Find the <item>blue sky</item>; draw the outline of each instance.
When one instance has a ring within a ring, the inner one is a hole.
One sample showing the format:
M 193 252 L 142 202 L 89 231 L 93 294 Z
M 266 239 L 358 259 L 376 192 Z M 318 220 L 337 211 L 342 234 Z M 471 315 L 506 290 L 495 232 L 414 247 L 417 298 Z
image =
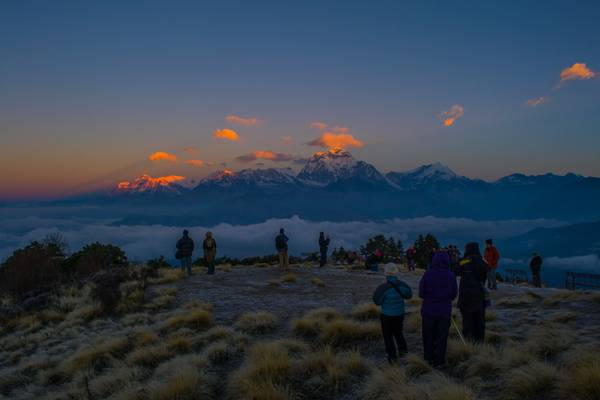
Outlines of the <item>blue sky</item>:
M 315 120 L 343 130 L 365 144 L 351 151 L 385 171 L 408 169 L 438 160 L 462 174 L 490 180 L 515 171 L 534 173 L 571 171 L 600 177 L 600 45 L 600 3 L 595 1 L 434 2 L 377 1 L 312 2 L 60 1 L 7 1 L 0 3 L 0 130 L 3 152 L 0 163 L 1 198 L 21 198 L 59 195 L 69 188 L 105 176 L 126 180 L 142 172 L 200 177 L 224 164 L 233 169 L 255 166 L 234 161 L 236 157 L 261 150 L 304 158 L 319 149 L 304 145 L 325 132 L 309 128 Z M 594 77 L 561 80 L 561 71 L 583 62 Z M 444 126 L 439 114 L 458 104 L 464 112 L 451 126 Z M 176 155 L 179 162 L 143 162 L 156 150 Z M 215 129 L 235 129 L 240 141 L 219 140 L 213 136 Z M 256 126 L 246 126 L 224 120 L 229 115 L 258 119 Z M 527 107 L 525 101 L 543 97 L 544 103 Z M 204 161 L 201 167 L 185 164 L 190 159 Z M 286 163 L 262 160 L 266 166 L 282 166 Z

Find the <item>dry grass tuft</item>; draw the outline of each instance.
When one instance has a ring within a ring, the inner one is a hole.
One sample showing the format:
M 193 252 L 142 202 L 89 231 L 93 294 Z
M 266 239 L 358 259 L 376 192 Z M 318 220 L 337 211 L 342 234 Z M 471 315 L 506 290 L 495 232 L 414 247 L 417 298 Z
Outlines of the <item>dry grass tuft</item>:
M 406 367 L 406 375 L 410 377 L 417 377 L 428 373 L 432 371 L 432 368 L 422 357 L 415 354 L 409 354 L 405 357 Z
M 282 276 L 281 281 L 284 283 L 293 283 L 297 281 L 298 280 L 298 276 L 296 274 L 292 273 L 286 273 L 286 274 Z
M 153 381 L 148 386 L 148 398 L 151 400 L 194 400 L 204 398 L 211 398 L 213 395 L 212 385 L 207 374 L 195 367 L 190 365 L 183 365 L 176 370 Z
M 311 283 L 318 287 L 322 287 L 320 288 L 326 287 L 326 285 L 324 281 L 317 277 L 312 277 L 310 281 L 311 281 Z
M 131 366 L 137 366 L 149 368 L 154 368 L 163 361 L 171 357 L 174 354 L 164 345 L 154 345 L 135 349 L 126 357 L 126 363 Z
M 351 313 L 351 316 L 356 319 L 365 320 L 378 319 L 380 315 L 379 307 L 372 303 L 364 303 L 354 307 Z
M 543 360 L 553 359 L 562 352 L 570 348 L 575 341 L 573 333 L 554 326 L 538 326 L 531 330 L 526 343 L 525 344 L 525 349 L 539 358 Z
M 559 392 L 564 399 L 585 400 L 600 399 L 600 360 L 596 360 L 590 362 L 582 363 L 566 370 L 565 375 L 561 380 L 558 387 Z
M 152 278 L 148 279 L 148 283 L 151 284 L 157 285 L 177 282 L 185 276 L 185 273 L 181 269 L 177 268 L 178 269 L 172 268 L 162 268 L 158 270 L 159 278 Z
M 278 322 L 278 318 L 274 314 L 264 311 L 261 311 L 253 313 L 248 313 L 243 315 L 236 321 L 235 326 L 242 331 L 251 334 L 263 334 L 271 332 L 276 329 Z
M 574 321 L 578 318 L 578 314 L 576 312 L 566 311 L 553 315 L 550 319 L 551 322 L 560 323 L 562 324 Z
M 508 371 L 505 380 L 504 390 L 502 394 L 502 398 L 508 400 L 543 400 L 555 398 L 557 389 L 557 383 L 560 379 L 560 375 L 556 368 L 549 364 L 537 361 Z
M 306 337 L 313 337 L 318 336 L 325 324 L 337 319 L 343 318 L 341 314 L 336 310 L 332 308 L 321 308 L 319 309 L 311 310 L 300 318 L 292 321 L 291 326 L 293 331 L 298 335 Z
M 166 320 L 161 328 L 162 332 L 174 331 L 180 328 L 184 328 L 184 327 L 200 331 L 208 328 L 212 323 L 212 316 L 211 312 L 203 309 L 194 309 L 172 316 Z
M 405 314 L 405 328 L 407 332 L 414 333 L 421 333 L 422 327 L 422 318 L 420 312 L 411 312 L 413 313 L 409 313 Z
M 337 319 L 328 323 L 324 326 L 320 336 L 320 339 L 324 342 L 336 346 L 346 346 L 360 344 L 366 341 L 379 339 L 381 335 L 379 324 L 374 322 L 360 322 L 344 319 Z
M 366 400 L 413 400 L 421 399 L 418 392 L 415 388 L 408 385 L 408 379 L 403 369 L 398 366 L 386 366 L 375 371 L 366 382 L 362 390 L 360 398 Z
M 282 284 L 281 283 L 279 280 L 273 279 L 267 282 L 270 287 L 278 287 Z
M 135 367 L 131 368 L 126 366 L 120 366 L 118 367 L 110 368 L 103 374 L 90 380 L 89 385 L 90 391 L 94 398 L 106 398 L 121 391 L 126 386 L 134 382 L 138 381 L 147 377 L 148 372 L 142 368 Z
M 217 267 L 220 269 L 224 272 L 228 272 L 227 273 L 231 272 L 233 268 L 231 264 L 224 264 Z

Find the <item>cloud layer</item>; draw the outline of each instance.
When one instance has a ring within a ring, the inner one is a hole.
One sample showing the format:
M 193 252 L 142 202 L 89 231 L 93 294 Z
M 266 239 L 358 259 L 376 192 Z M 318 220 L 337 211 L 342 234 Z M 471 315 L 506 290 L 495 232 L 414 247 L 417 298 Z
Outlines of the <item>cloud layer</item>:
M 456 104 L 451 107 L 450 111 L 445 111 L 440 114 L 439 117 L 442 121 L 445 127 L 451 126 L 455 123 L 457 119 L 461 118 L 464 114 L 464 108 L 460 105 Z
M 253 162 L 260 159 L 265 160 L 276 162 L 286 162 L 291 161 L 295 158 L 292 155 L 283 153 L 278 153 L 267 150 L 256 150 L 254 152 L 239 156 L 234 159 L 238 162 L 245 163 Z
M 147 158 L 151 161 L 162 161 L 177 162 L 177 156 L 173 154 L 161 151 L 158 151 L 153 153 Z
M 245 118 L 240 116 L 234 115 L 229 115 L 225 117 L 225 121 L 232 123 L 244 126 L 253 126 L 258 125 L 259 121 L 258 119 L 253 117 L 251 118 Z
M 569 67 L 562 70 L 560 76 L 560 81 L 562 82 L 572 80 L 585 80 L 594 78 L 597 74 L 593 71 L 587 67 L 586 63 L 575 63 Z
M 527 100 L 525 103 L 526 106 L 531 107 L 536 107 L 550 101 L 550 98 L 546 96 L 542 96 L 537 98 Z
M 224 129 L 218 129 L 213 132 L 213 136 L 216 138 L 221 139 L 232 141 L 238 141 L 241 139 L 240 138 L 236 131 L 226 128 L 222 128 Z

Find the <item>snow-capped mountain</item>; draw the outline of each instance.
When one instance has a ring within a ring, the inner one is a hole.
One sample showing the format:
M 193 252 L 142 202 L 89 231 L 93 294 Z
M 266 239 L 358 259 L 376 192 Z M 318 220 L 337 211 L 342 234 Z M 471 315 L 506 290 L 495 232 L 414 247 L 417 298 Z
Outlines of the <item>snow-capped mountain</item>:
M 380 182 L 385 182 L 386 178 L 372 165 L 365 162 L 356 160 L 348 151 L 338 148 L 334 148 L 327 151 L 319 152 L 313 155 L 308 161 L 297 177 L 307 183 L 322 186 L 326 186 L 330 184 L 346 180 L 353 180 L 371 182 L 375 183 Z
M 448 167 L 438 162 L 433 164 L 424 165 L 420 167 L 404 172 L 390 172 L 385 176 L 400 189 L 405 191 L 416 190 L 446 189 L 458 187 L 463 187 L 472 183 L 482 182 L 481 181 L 473 180 L 457 174 Z
M 567 184 L 577 182 L 583 180 L 583 176 L 572 173 L 569 173 L 565 175 L 558 175 L 550 173 L 539 175 L 527 175 L 520 173 L 516 173 L 504 177 L 494 182 L 495 185 L 500 186 L 507 186 L 518 187 L 540 185 L 550 185 L 554 186 L 558 184 Z
M 216 172 L 204 179 L 200 181 L 198 187 L 204 187 L 208 186 L 225 188 L 237 185 L 260 187 L 265 188 L 283 185 L 293 185 L 299 183 L 294 171 L 290 168 L 277 169 L 275 168 L 269 168 L 267 169 L 245 169 L 237 172 L 227 169 Z
M 113 195 L 156 194 L 179 195 L 190 190 L 185 185 L 186 181 L 185 177 L 176 175 L 162 176 L 155 178 L 147 174 L 144 174 L 132 181 L 127 181 L 129 180 L 119 182 L 112 192 Z

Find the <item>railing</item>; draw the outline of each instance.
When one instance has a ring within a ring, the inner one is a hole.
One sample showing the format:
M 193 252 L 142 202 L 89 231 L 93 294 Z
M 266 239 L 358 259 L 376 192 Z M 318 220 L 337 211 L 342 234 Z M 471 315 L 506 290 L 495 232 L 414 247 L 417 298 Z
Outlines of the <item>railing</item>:
M 566 278 L 565 287 L 570 290 L 581 289 L 579 288 L 588 289 L 600 289 L 600 274 L 581 273 L 575 272 L 566 272 Z
M 514 269 L 507 269 L 506 271 L 507 275 L 506 277 L 506 281 L 514 284 L 519 283 L 528 282 L 528 273 L 526 270 Z

